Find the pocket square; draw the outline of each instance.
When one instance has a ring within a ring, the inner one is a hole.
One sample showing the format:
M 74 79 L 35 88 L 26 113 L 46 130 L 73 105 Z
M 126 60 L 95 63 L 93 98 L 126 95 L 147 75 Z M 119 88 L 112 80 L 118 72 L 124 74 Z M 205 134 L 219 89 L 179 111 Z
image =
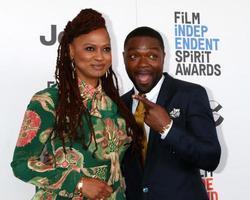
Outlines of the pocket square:
M 170 116 L 173 118 L 178 118 L 180 115 L 180 109 L 178 108 L 179 109 L 176 108 L 172 108 L 174 109 L 170 112 Z

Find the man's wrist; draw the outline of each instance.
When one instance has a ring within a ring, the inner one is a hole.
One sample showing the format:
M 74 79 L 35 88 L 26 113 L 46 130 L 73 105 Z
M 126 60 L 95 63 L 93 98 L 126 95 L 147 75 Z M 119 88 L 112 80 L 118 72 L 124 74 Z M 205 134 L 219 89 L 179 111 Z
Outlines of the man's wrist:
M 163 126 L 162 131 L 161 129 L 160 134 L 163 134 L 169 131 L 172 126 L 173 121 L 171 118 L 170 121 L 167 125 Z
M 165 126 L 163 128 L 161 133 L 160 131 L 161 137 L 161 139 L 164 140 L 169 132 L 172 126 L 173 122 L 172 118 L 169 123 Z

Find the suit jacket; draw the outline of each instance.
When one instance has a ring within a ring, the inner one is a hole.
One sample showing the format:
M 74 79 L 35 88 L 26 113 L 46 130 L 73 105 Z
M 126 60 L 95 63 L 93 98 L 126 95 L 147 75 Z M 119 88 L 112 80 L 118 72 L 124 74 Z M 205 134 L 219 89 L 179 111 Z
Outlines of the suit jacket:
M 175 79 L 166 73 L 164 73 L 165 78 L 160 90 L 156 103 L 164 107 L 169 114 L 173 121 L 173 125 L 165 139 L 160 139 L 160 134 L 150 129 L 146 160 L 144 167 L 141 166 L 138 157 L 132 154 L 130 148 L 126 153 L 123 162 L 122 168 L 126 183 L 126 195 L 128 200 L 138 200 L 142 199 L 153 200 L 208 200 L 206 191 L 200 175 L 200 169 L 211 171 L 215 170 L 219 162 L 221 150 L 216 131 L 214 120 L 205 89 L 199 85 Z M 131 95 L 135 92 L 131 90 L 122 97 L 127 106 L 132 109 L 132 100 Z

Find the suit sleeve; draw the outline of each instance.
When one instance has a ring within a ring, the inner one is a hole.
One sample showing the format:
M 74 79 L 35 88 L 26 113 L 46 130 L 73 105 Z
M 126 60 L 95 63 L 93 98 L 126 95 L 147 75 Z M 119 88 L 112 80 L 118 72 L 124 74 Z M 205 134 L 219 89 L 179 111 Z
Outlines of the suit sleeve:
M 178 126 L 178 124 L 173 123 L 172 127 L 164 141 L 169 144 L 173 147 L 176 154 L 182 159 L 190 164 L 194 165 L 195 167 L 209 171 L 215 170 L 219 163 L 221 151 L 220 145 L 217 136 L 214 119 L 212 113 L 209 103 L 206 91 L 203 87 L 199 86 L 197 88 L 193 89 L 188 100 L 187 108 L 185 116 L 185 126 Z

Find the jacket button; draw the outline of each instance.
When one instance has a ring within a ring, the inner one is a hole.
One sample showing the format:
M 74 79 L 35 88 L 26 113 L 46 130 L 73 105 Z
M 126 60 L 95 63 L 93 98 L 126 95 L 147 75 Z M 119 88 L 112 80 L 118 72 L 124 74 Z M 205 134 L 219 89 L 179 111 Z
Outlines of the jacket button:
M 143 189 L 143 193 L 147 193 L 149 191 L 148 187 L 144 187 Z

